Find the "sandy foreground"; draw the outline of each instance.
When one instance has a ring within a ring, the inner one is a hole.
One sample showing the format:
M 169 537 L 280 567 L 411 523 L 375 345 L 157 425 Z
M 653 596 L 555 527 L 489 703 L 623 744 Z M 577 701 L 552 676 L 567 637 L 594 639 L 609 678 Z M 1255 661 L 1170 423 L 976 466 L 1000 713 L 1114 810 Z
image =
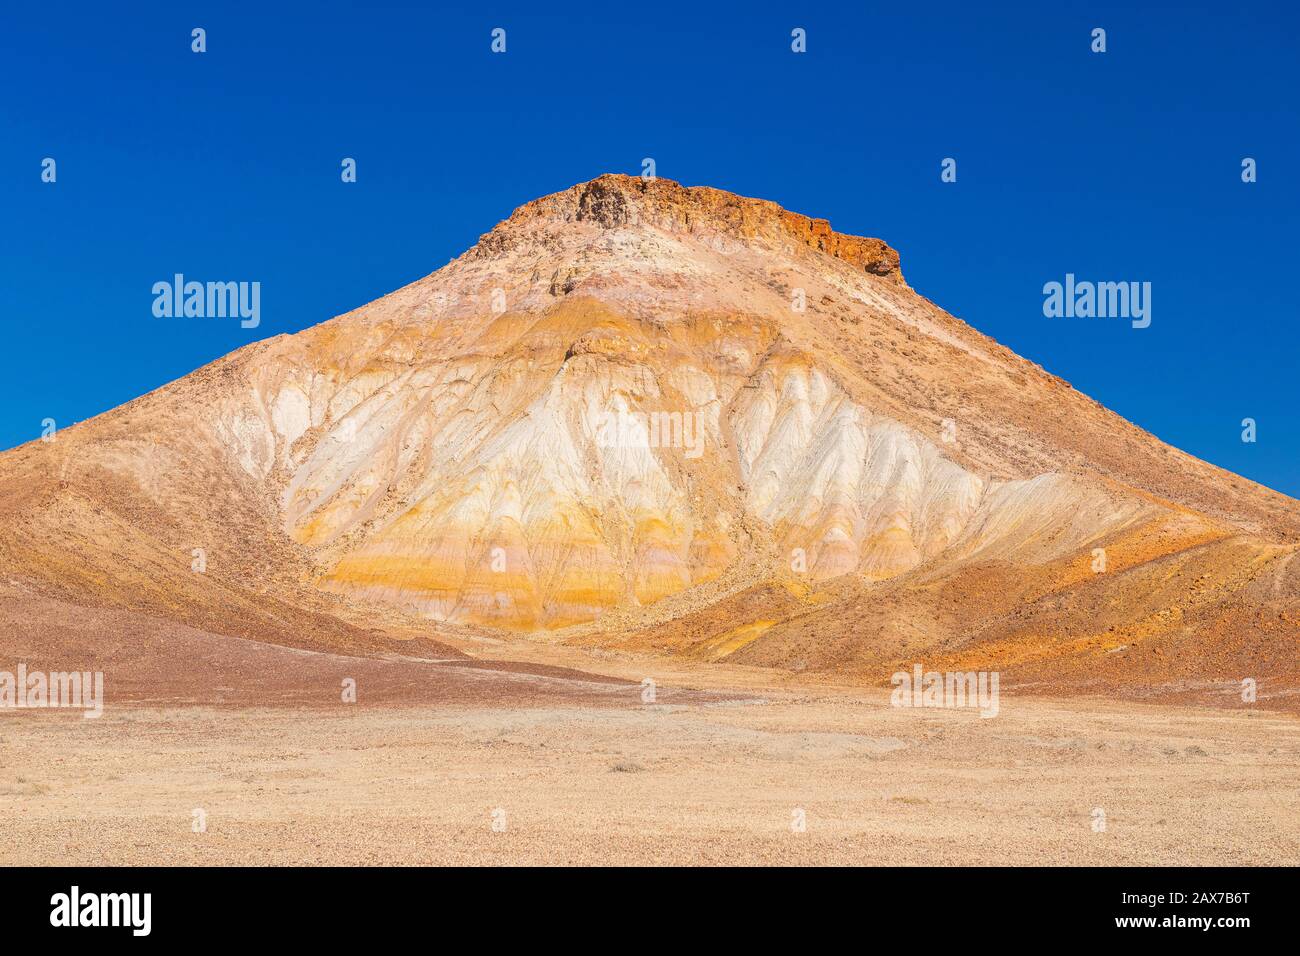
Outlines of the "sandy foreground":
M 742 674 L 716 693 L 659 690 L 654 704 L 643 703 L 641 686 L 595 677 L 584 694 L 570 677 L 512 673 L 503 679 L 531 688 L 514 702 L 405 704 L 395 701 L 274 706 L 119 703 L 93 721 L 67 711 L 0 712 L 0 864 L 1051 864 L 1300 864 L 1300 723 L 1285 714 L 1174 708 L 1084 699 L 1002 698 L 999 716 L 982 720 L 976 711 L 892 708 L 886 692 L 781 689 L 755 694 Z M 204 812 L 206 832 L 195 832 L 196 809 Z M 473 672 L 472 681 L 495 681 L 492 672 Z

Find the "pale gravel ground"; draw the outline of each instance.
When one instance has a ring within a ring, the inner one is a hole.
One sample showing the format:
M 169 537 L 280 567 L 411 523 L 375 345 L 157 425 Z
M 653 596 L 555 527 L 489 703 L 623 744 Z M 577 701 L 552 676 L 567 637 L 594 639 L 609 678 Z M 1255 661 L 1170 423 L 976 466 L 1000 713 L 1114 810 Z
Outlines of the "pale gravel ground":
M 1091 700 L 1003 700 L 1000 716 L 983 721 L 973 712 L 891 709 L 884 694 L 801 697 L 779 691 L 764 702 L 651 706 L 578 704 L 539 708 L 339 706 L 306 710 L 117 705 L 93 722 L 62 711 L 0 714 L 0 864 L 393 864 L 736 863 L 767 864 L 1300 864 L 1300 724 L 1288 716 L 1139 706 Z M 192 809 L 207 810 L 208 832 L 191 832 Z M 806 811 L 807 832 L 791 832 L 793 809 Z M 1106 811 L 1107 832 L 1092 831 L 1093 807 Z M 492 809 L 505 809 L 506 831 L 492 831 Z

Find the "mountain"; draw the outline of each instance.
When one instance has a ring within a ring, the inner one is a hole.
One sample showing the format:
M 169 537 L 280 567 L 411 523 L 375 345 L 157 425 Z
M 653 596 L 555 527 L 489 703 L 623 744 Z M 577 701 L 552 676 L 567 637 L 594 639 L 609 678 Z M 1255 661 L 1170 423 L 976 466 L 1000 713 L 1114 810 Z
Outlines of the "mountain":
M 256 342 L 120 408 L 0 455 L 0 578 L 6 593 L 143 613 L 213 632 L 320 650 L 387 653 L 393 635 L 503 634 L 598 648 L 652 651 L 881 683 L 899 666 L 1001 670 L 1024 687 L 1239 701 L 1242 678 L 1257 679 L 1260 698 L 1290 707 L 1300 680 L 1300 508 L 1295 501 L 1171 448 L 911 291 L 895 251 L 880 240 L 834 233 L 828 222 L 714 189 L 609 174 L 525 205 L 446 267 L 381 299 L 304 331 Z

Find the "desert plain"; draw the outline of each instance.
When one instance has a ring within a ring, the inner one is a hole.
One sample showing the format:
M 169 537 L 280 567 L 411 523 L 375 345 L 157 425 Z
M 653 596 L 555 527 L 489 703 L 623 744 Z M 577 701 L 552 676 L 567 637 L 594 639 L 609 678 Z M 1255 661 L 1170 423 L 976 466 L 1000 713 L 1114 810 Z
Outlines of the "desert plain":
M 888 689 L 865 689 L 771 670 L 501 641 L 472 648 L 473 660 L 367 659 L 276 647 L 160 626 L 149 640 L 176 645 L 164 659 L 182 660 L 205 640 L 204 682 L 168 668 L 142 678 L 115 702 L 111 681 L 102 717 L 87 720 L 69 709 L 0 712 L 0 865 L 248 864 L 791 865 L 1294 865 L 1300 861 L 1300 727 L 1289 713 L 1003 693 L 997 717 L 985 719 L 974 709 L 892 707 Z M 345 676 L 356 680 L 356 703 L 342 703 L 339 688 Z M 645 678 L 656 682 L 648 703 Z

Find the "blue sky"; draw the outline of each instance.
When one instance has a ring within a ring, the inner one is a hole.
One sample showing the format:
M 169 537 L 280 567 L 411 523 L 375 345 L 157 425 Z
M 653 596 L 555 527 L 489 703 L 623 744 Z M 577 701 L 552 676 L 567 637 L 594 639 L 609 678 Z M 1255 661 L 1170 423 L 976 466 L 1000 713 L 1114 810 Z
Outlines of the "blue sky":
M 1300 342 L 1294 286 L 1300 219 L 1297 37 L 1300 15 L 1291 4 L 1110 3 L 904 4 L 571 4 L 566 14 L 535 4 L 197 3 L 6 5 L 0 16 L 0 290 L 6 347 L 0 355 L 0 448 L 37 438 L 44 417 L 68 425 L 133 398 L 256 338 L 296 331 L 364 303 L 437 269 L 521 203 L 611 170 L 636 173 L 650 156 L 662 176 L 765 198 L 899 248 L 907 281 L 925 296 L 1168 442 L 1294 496 L 1300 496 Z M 192 278 L 261 281 L 262 325 L 249 331 L 236 320 L 155 319 L 151 286 L 179 272 Z M 1071 272 L 1083 279 L 1152 283 L 1152 322 L 1044 318 L 1042 286 Z M 358 160 L 358 182 L 340 182 L 342 157 Z M 1242 158 L 1258 160 L 1258 183 L 1241 182 Z M 191 53 L 190 30 L 207 29 L 207 53 Z M 807 30 L 807 54 L 791 53 L 790 30 Z M 957 183 L 940 182 L 942 158 L 957 159 Z M 507 30 L 507 53 L 490 52 L 492 28 Z M 1092 28 L 1107 30 L 1107 53 L 1090 52 Z M 57 183 L 41 183 L 42 158 L 57 160 Z M 1244 417 L 1258 421 L 1258 442 L 1241 442 Z

